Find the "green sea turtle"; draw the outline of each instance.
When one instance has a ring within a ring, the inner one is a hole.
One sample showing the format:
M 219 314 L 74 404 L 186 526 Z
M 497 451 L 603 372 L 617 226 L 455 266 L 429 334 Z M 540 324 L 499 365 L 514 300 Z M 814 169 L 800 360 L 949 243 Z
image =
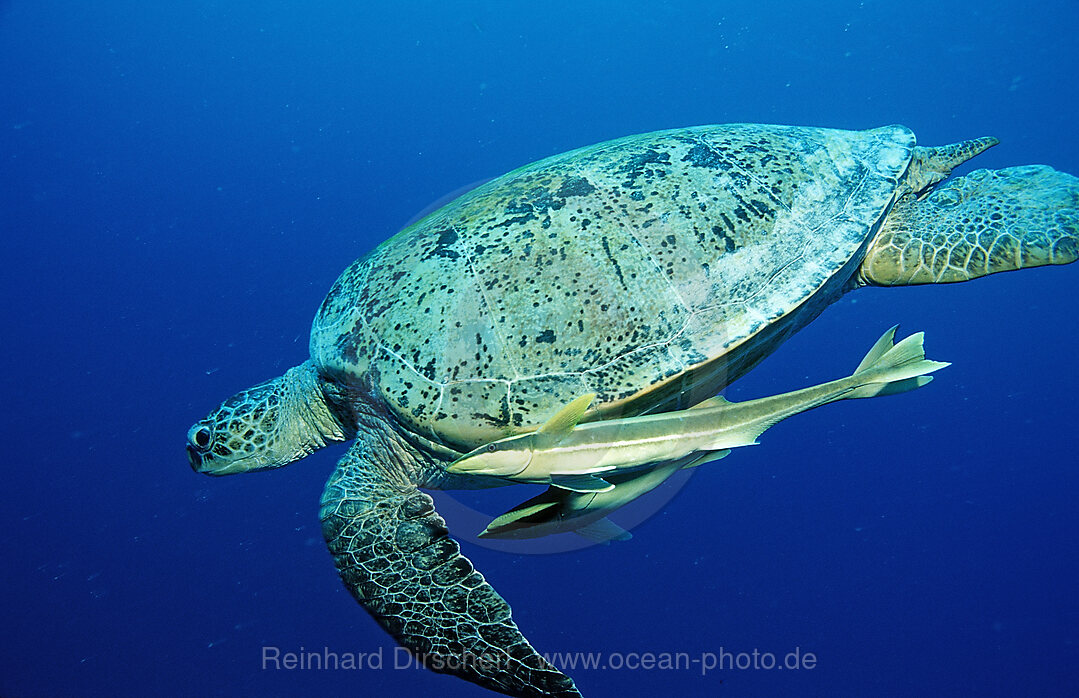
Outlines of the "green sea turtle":
M 187 450 L 196 471 L 220 475 L 284 466 L 334 441 L 355 440 L 327 483 L 321 506 L 322 527 L 342 579 L 356 598 L 395 638 L 432 666 L 513 696 L 577 696 L 574 684 L 533 650 L 511 619 L 509 606 L 461 554 L 423 488 L 477 488 L 512 482 L 513 466 L 479 457 L 483 450 L 505 455 L 507 438 L 536 431 L 530 453 L 542 453 L 552 487 L 543 501 L 488 530 L 543 529 L 544 513 L 606 512 L 669 471 L 723 454 L 702 441 L 688 454 L 645 464 L 626 456 L 616 472 L 597 471 L 566 479 L 551 464 L 551 450 L 590 422 L 617 424 L 641 415 L 659 415 L 672 445 L 687 436 L 678 425 L 697 403 L 721 417 L 725 405 L 711 396 L 745 373 L 845 292 L 860 286 L 954 282 L 1018 268 L 1073 262 L 1079 255 L 1079 179 L 1042 165 L 975 172 L 938 186 L 954 168 L 997 142 L 987 137 L 942 147 L 917 147 L 911 130 L 896 125 L 862 132 L 740 124 L 680 129 L 627 137 L 548 158 L 486 183 L 417 222 L 348 267 L 331 289 L 313 321 L 309 360 L 278 378 L 238 393 L 190 429 Z M 849 391 L 886 392 L 917 387 L 930 367 L 921 356 L 919 338 L 893 345 L 889 333 L 860 365 L 914 366 Z

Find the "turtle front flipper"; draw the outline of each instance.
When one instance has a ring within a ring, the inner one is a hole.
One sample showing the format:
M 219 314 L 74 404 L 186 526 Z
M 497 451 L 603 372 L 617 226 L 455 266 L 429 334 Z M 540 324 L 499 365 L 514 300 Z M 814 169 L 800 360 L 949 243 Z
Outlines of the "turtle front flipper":
M 392 458 L 379 452 L 361 436 L 331 475 L 323 494 L 320 513 L 323 532 L 345 585 L 364 608 L 397 640 L 429 668 L 457 676 L 511 696 L 580 698 L 572 680 L 552 666 L 534 650 L 513 622 L 509 605 L 461 553 L 458 544 L 450 538 L 443 519 L 435 512 L 432 499 L 386 462 Z
M 869 248 L 858 275 L 859 283 L 886 286 L 959 282 L 999 272 L 1046 265 L 1072 263 L 1079 257 L 1079 178 L 1041 165 L 994 170 L 978 170 L 944 185 L 921 200 L 909 195 L 895 204 Z

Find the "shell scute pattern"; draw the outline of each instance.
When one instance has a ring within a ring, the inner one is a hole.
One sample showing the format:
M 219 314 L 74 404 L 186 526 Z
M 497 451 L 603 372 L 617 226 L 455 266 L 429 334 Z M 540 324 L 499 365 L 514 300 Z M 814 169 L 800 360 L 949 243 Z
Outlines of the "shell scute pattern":
M 677 130 L 629 137 L 560 155 L 519 169 L 472 191 L 402 232 L 345 272 L 321 310 L 312 339 L 313 355 L 328 369 L 372 376 L 375 387 L 412 429 L 466 447 L 540 424 L 564 404 L 586 392 L 596 392 L 599 410 L 640 412 L 650 407 L 645 393 L 735 349 L 818 290 L 855 255 L 893 195 L 914 143 L 909 132 L 895 127 L 862 133 L 751 125 L 730 125 Z

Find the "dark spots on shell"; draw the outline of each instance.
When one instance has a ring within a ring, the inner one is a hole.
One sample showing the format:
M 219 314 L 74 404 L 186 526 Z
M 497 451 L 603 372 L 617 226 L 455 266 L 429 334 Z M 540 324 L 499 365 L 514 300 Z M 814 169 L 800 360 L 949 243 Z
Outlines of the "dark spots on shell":
M 753 207 L 758 212 L 760 216 L 770 218 L 775 216 L 775 210 L 768 203 L 755 199 L 751 199 L 749 202 Z
M 619 263 L 615 257 L 612 254 L 609 244 L 608 238 L 604 236 L 601 239 L 601 243 L 606 256 L 615 272 L 616 275 L 623 287 L 628 288 Z
M 697 142 L 682 159 L 683 162 L 688 162 L 695 167 L 700 167 L 716 169 L 722 165 L 723 161 L 719 153 L 712 148 L 703 143 Z
M 630 194 L 630 198 L 635 201 L 643 201 L 645 197 L 644 196 L 643 192 L 639 191 L 640 190 L 635 190 Z
M 735 251 L 737 247 L 734 239 L 731 235 L 724 231 L 718 226 L 713 226 L 712 231 L 716 236 L 718 240 L 724 244 L 725 251 L 729 253 Z M 733 233 L 733 226 L 731 226 L 731 230 Z
M 655 166 L 662 165 L 670 166 L 670 155 L 666 152 L 660 152 L 653 148 L 648 148 L 643 151 L 629 155 L 617 169 L 618 173 L 626 175 L 626 179 L 621 185 L 629 190 L 637 187 L 636 180 L 643 176 L 650 178 L 656 176 L 665 176 L 666 172 Z
M 481 421 L 496 426 L 505 426 L 508 420 L 495 416 L 484 413 L 474 412 L 470 416 L 473 420 Z
M 511 216 L 493 227 L 509 227 L 514 225 L 526 223 L 536 218 L 534 205 L 529 202 L 520 203 L 516 202 L 511 202 L 504 211 Z
M 362 343 L 366 341 L 365 335 L 354 327 L 351 331 L 341 333 L 334 345 L 338 355 L 348 363 L 356 366 L 360 361 L 360 357 L 366 355 L 366 348 Z
M 585 196 L 595 191 L 595 188 L 585 177 L 575 176 L 566 179 L 556 193 L 557 197 L 567 198 L 575 196 Z
M 576 176 L 565 179 L 556 191 L 552 192 L 547 188 L 550 180 L 544 180 L 541 186 L 534 187 L 523 196 L 512 199 L 504 210 L 509 217 L 492 226 L 508 228 L 512 226 L 527 223 L 533 220 L 541 220 L 541 228 L 548 229 L 551 225 L 549 211 L 556 211 L 565 207 L 567 198 L 578 196 L 585 196 L 595 191 L 595 187 L 584 177 Z
M 458 238 L 456 231 L 451 228 L 445 228 L 439 231 L 437 239 L 434 246 L 424 259 L 429 259 L 434 256 L 444 257 L 450 259 L 458 259 L 459 253 L 451 247 L 457 242 Z M 401 277 L 396 277 L 395 281 Z
M 556 336 L 555 332 L 551 329 L 546 329 L 537 336 L 535 341 L 539 343 L 548 343 L 552 344 L 556 341 Z
M 445 247 L 453 244 L 459 239 L 456 231 L 451 228 L 440 230 L 439 236 L 436 242 L 436 246 Z

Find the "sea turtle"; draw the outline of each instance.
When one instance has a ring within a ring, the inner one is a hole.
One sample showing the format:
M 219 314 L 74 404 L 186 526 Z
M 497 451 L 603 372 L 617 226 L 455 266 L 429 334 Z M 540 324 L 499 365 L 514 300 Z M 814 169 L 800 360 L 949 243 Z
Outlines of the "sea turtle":
M 986 137 L 942 147 L 917 147 L 913 133 L 900 125 L 860 131 L 745 124 L 676 129 L 627 137 L 544 159 L 492 180 L 410 226 L 347 268 L 328 293 L 312 324 L 309 361 L 227 400 L 189 431 L 187 449 L 193 469 L 216 476 L 284 466 L 334 441 L 356 440 L 329 479 L 321 504 L 323 531 L 343 581 L 360 603 L 397 639 L 432 666 L 513 696 L 578 696 L 574 683 L 536 653 L 511 620 L 509 607 L 462 554 L 422 488 L 478 488 L 507 481 L 467 472 L 459 460 L 472 450 L 555 422 L 570 430 L 578 419 L 594 422 L 691 408 L 745 373 L 845 292 L 860 286 L 955 282 L 1022 267 L 1070 263 L 1079 256 L 1079 179 L 1042 165 L 979 171 L 938 186 L 956 166 L 998 142 Z M 587 486 L 562 490 L 568 497 L 590 491 Z M 692 466 L 701 453 L 674 463 Z

